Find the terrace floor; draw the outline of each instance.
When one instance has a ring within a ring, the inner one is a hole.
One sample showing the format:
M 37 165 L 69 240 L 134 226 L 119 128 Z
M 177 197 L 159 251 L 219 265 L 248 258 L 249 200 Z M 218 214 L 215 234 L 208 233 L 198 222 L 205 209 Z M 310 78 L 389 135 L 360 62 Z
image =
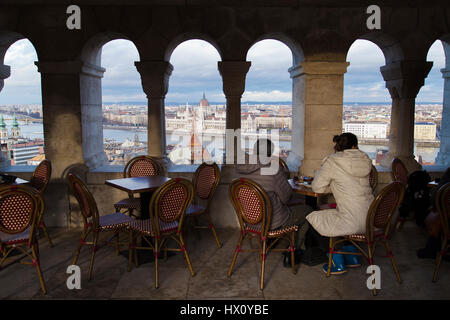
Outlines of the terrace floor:
M 97 252 L 92 281 L 87 280 L 90 250 L 83 248 L 78 263 L 82 271 L 81 290 L 69 290 L 65 284 L 69 275 L 65 272 L 70 263 L 79 240 L 80 230 L 74 229 L 49 229 L 55 245 L 52 249 L 43 237 L 40 241 L 41 263 L 48 291 L 47 295 L 42 294 L 37 276 L 33 267 L 17 263 L 8 265 L 0 271 L 0 299 L 193 299 L 197 300 L 212 299 L 450 299 L 450 263 L 443 260 L 437 284 L 431 282 L 435 261 L 430 259 L 421 260 L 416 257 L 416 250 L 426 243 L 426 232 L 416 227 L 414 223 L 409 222 L 404 225 L 403 230 L 394 234 L 391 244 L 403 282 L 398 285 L 389 259 L 380 256 L 384 254 L 381 245 L 374 260 L 381 267 L 381 289 L 375 298 L 366 287 L 367 276 L 366 272 L 367 262 L 363 262 L 363 267 L 351 269 L 346 274 L 326 278 L 321 265 L 311 267 L 303 264 L 298 265 L 297 275 L 292 274 L 291 270 L 282 266 L 282 255 L 276 251 L 267 256 L 265 290 L 259 290 L 259 280 L 260 266 L 256 253 L 240 253 L 232 278 L 227 277 L 227 270 L 231 262 L 239 232 L 235 229 L 219 229 L 218 234 L 224 246 L 219 250 L 212 236 L 208 230 L 189 232 L 187 238 L 187 246 L 196 275 L 191 278 L 183 256 L 179 253 L 160 263 L 160 289 L 154 289 L 154 262 L 145 263 L 127 273 L 127 250 L 117 257 L 113 247 L 107 246 Z

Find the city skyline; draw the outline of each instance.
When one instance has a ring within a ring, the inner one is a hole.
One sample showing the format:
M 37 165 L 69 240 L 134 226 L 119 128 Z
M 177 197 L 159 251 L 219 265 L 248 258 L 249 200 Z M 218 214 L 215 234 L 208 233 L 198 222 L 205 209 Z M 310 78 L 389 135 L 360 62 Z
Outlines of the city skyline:
M 172 54 L 170 61 L 175 67 L 170 79 L 168 93 L 166 97 L 167 104 L 199 100 L 203 92 L 207 93 L 210 101 L 224 104 L 225 98 L 222 89 L 222 81 L 217 68 L 217 61 L 221 60 L 218 52 L 213 46 L 203 40 L 190 40 L 179 45 Z M 243 95 L 242 102 L 290 102 L 292 84 L 287 69 L 292 66 L 292 55 L 288 47 L 276 40 L 264 40 L 257 43 L 249 50 L 247 60 L 253 62 L 246 79 L 246 90 Z M 378 68 L 384 64 L 384 57 L 380 49 L 374 44 L 365 40 L 356 40 L 349 50 L 347 60 L 351 63 L 344 77 L 344 103 L 357 102 L 390 102 L 390 97 Z M 142 90 L 139 75 L 133 63 L 139 60 L 138 52 L 132 43 L 126 40 L 115 40 L 103 45 L 102 66 L 106 68 L 102 84 L 103 103 L 116 103 L 130 101 L 145 103 L 146 97 Z M 5 85 L 0 94 L 0 104 L 39 104 L 41 100 L 40 76 L 34 63 L 37 59 L 36 53 L 29 40 L 20 40 L 11 46 L 5 55 L 5 65 L 11 65 L 11 76 L 5 80 Z M 435 63 L 416 99 L 420 103 L 427 102 L 442 103 L 443 81 L 440 71 L 445 65 L 445 60 L 442 44 L 437 41 L 429 49 L 427 60 Z M 117 56 L 122 56 L 121 60 L 117 62 Z

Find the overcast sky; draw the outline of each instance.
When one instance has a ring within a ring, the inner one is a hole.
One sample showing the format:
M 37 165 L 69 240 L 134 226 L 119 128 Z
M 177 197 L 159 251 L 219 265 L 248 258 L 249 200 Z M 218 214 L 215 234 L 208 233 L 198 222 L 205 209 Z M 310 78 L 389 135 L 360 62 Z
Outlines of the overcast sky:
M 169 90 L 166 98 L 166 102 L 198 103 L 204 91 L 209 101 L 224 102 L 225 98 L 222 89 L 221 78 L 217 69 L 217 63 L 220 59 L 220 55 L 212 45 L 200 40 L 192 40 L 180 44 L 174 51 L 170 60 L 174 68 L 169 85 Z M 254 45 L 248 52 L 247 60 L 253 62 L 246 80 L 246 89 L 242 101 L 290 101 L 292 84 L 287 70 L 292 66 L 292 54 L 286 45 L 274 40 L 264 40 Z M 364 40 L 357 40 L 350 48 L 347 58 L 350 64 L 344 79 L 344 102 L 390 102 L 390 97 L 378 68 L 385 63 L 383 54 L 375 44 Z M 142 90 L 139 75 L 133 63 L 139 60 L 138 52 L 132 43 L 126 40 L 117 40 L 107 43 L 102 49 L 102 65 L 106 70 L 102 83 L 103 91 L 103 102 L 145 101 L 145 95 Z M 11 66 L 11 76 L 5 80 L 4 88 L 0 93 L 0 104 L 41 104 L 40 76 L 34 63 L 37 59 L 36 53 L 29 40 L 20 40 L 13 44 L 6 53 L 5 64 Z M 436 41 L 429 50 L 427 60 L 435 63 L 417 98 L 418 102 L 442 102 L 443 88 L 443 81 L 440 69 L 446 65 L 441 41 Z

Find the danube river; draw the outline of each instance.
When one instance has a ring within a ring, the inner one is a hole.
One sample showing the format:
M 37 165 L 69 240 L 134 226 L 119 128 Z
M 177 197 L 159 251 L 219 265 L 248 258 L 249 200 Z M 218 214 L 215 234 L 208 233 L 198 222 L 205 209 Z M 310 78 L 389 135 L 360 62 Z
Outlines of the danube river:
M 104 129 L 103 133 L 104 135 L 104 139 L 113 139 L 119 142 L 124 142 L 126 139 L 133 140 L 136 133 L 141 141 L 147 141 L 147 132 L 143 131 L 139 131 L 116 129 Z M 19 123 L 22 135 L 23 136 L 32 139 L 40 138 L 43 139 L 43 127 L 42 123 L 31 123 L 27 124 L 19 119 Z M 429 147 L 415 147 L 415 154 L 422 156 L 423 161 L 428 162 L 433 162 L 437 155 L 439 148 Z M 365 145 L 360 145 L 360 149 L 366 152 L 370 158 L 374 159 L 378 150 L 381 149 L 387 149 L 387 146 Z M 167 143 L 174 144 L 183 141 L 183 137 L 172 135 L 167 135 Z M 4 115 L 8 130 L 10 130 L 12 125 L 11 115 Z M 290 149 L 290 141 L 279 141 L 282 147 L 288 150 Z

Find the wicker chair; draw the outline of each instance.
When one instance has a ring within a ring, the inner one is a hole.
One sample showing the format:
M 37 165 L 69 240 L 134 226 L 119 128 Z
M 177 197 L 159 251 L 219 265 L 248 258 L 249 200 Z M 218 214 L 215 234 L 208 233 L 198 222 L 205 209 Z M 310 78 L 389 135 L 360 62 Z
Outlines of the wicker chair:
M 153 251 L 155 259 L 155 288 L 159 288 L 159 280 L 158 267 L 159 253 L 163 250 L 165 258 L 167 258 L 167 251 L 184 252 L 188 267 L 192 276 L 195 275 L 181 232 L 186 211 L 193 199 L 193 187 L 191 182 L 182 178 L 174 178 L 165 183 L 153 193 L 150 204 L 150 218 L 143 220 L 133 220 L 129 225 L 130 235 L 128 272 L 131 270 L 132 256 L 134 252 L 135 265 L 138 267 L 138 263 L 137 250 L 149 250 Z M 165 246 L 167 239 L 172 239 L 178 244 L 178 248 L 168 248 Z M 139 247 L 136 244 L 136 236 L 143 236 L 143 245 Z
M 264 273 L 266 256 L 270 250 L 274 251 L 291 252 L 291 259 L 292 273 L 296 273 L 294 258 L 294 241 L 295 233 L 298 229 L 296 225 L 285 228 L 269 231 L 272 219 L 272 209 L 270 201 L 265 191 L 257 183 L 245 178 L 237 178 L 230 183 L 228 192 L 239 221 L 241 232 L 231 264 L 228 271 L 228 276 L 231 276 L 239 252 L 248 251 L 259 252 L 261 264 L 260 290 L 264 290 Z M 250 240 L 255 237 L 258 241 L 259 249 L 254 249 L 242 250 L 243 243 L 246 239 Z M 279 240 L 286 240 L 289 244 L 288 249 L 272 249 Z M 267 239 L 273 239 L 268 246 Z
M 398 181 L 402 183 L 406 190 L 408 183 L 408 172 L 405 165 L 404 164 L 399 158 L 395 158 L 392 160 L 391 169 L 391 176 L 393 181 Z M 410 219 L 399 216 L 398 215 L 396 223 L 395 221 L 395 228 L 393 229 L 400 231 L 402 228 L 405 222 L 409 220 L 413 220 L 412 219 L 411 217 Z
M 373 201 L 368 211 L 366 222 L 366 232 L 362 234 L 345 235 L 341 240 L 330 236 L 329 245 L 329 259 L 327 277 L 330 277 L 332 258 L 333 253 L 340 254 L 354 254 L 363 255 L 368 260 L 369 265 L 373 265 L 373 257 L 376 243 L 381 240 L 385 247 L 387 255 L 391 260 L 398 282 L 402 283 L 393 255 L 388 242 L 388 237 L 390 229 L 392 216 L 404 197 L 405 188 L 402 183 L 395 181 L 384 187 L 378 195 Z M 344 241 L 349 241 L 359 249 L 360 253 L 336 251 L 334 251 L 335 246 Z M 365 243 L 367 246 L 367 253 L 361 246 L 357 243 Z M 377 294 L 375 286 L 372 290 L 374 296 Z
M 438 273 L 443 256 L 448 255 L 447 251 L 450 247 L 449 241 L 450 237 L 449 223 L 450 209 L 450 183 L 447 183 L 440 187 L 436 195 L 436 207 L 439 214 L 442 228 L 441 235 L 442 246 L 440 252 L 438 252 L 436 259 L 436 266 L 433 275 L 432 282 L 436 282 L 437 280 Z
M 197 169 L 193 178 L 193 184 L 195 192 L 194 203 L 190 205 L 186 213 L 186 218 L 191 217 L 197 218 L 197 217 L 202 215 L 206 217 L 209 223 L 209 226 L 200 226 L 196 225 L 195 228 L 210 228 L 217 243 L 218 248 L 221 248 L 221 244 L 216 232 L 214 225 L 213 225 L 209 211 L 211 201 L 220 181 L 220 170 L 216 163 L 210 164 L 202 163 Z M 205 205 L 199 204 L 200 201 L 205 202 Z
M 124 178 L 146 176 L 164 175 L 164 170 L 157 160 L 152 157 L 143 155 L 135 157 L 128 162 L 125 167 L 123 173 Z M 134 198 L 133 194 L 129 192 L 129 197 L 121 200 L 114 204 L 115 210 L 119 212 L 124 209 L 126 210 L 125 212 L 132 216 L 135 216 L 132 211 L 136 210 L 141 211 L 141 203 L 139 198 Z
M 46 288 L 40 266 L 39 250 L 37 238 L 38 229 L 44 210 L 44 203 L 40 194 L 33 189 L 24 185 L 16 185 L 12 186 L 5 186 L 0 189 L 0 250 L 1 256 L 0 263 L 0 267 L 12 251 L 17 249 L 23 252 L 27 257 L 31 258 L 31 262 L 21 262 L 21 263 L 34 265 L 36 269 L 40 283 L 42 292 L 46 294 Z
M 372 165 L 370 174 L 369 175 L 369 180 L 372 191 L 375 192 L 376 188 L 378 184 L 378 172 L 375 166 L 373 165 Z
M 30 181 L 30 185 L 36 189 L 41 195 L 43 198 L 44 191 L 45 191 L 50 179 L 52 170 L 51 162 L 48 160 L 42 160 L 39 164 L 34 171 L 32 177 Z M 53 243 L 47 231 L 46 225 L 43 219 L 40 222 L 39 229 L 42 230 L 49 243 L 50 247 L 53 247 Z
M 79 205 L 84 224 L 84 228 L 82 232 L 80 240 L 72 264 L 75 265 L 82 247 L 86 245 L 92 247 L 88 279 L 89 281 L 91 279 L 95 256 L 95 254 L 98 248 L 99 232 L 114 232 L 113 236 L 108 242 L 114 238 L 115 240 L 116 254 L 119 255 L 119 231 L 126 231 L 129 222 L 134 221 L 132 218 L 119 212 L 114 213 L 102 216 L 99 216 L 98 209 L 95 200 L 84 182 L 79 177 L 71 173 L 68 175 L 69 185 L 72 193 L 75 197 Z M 92 241 L 86 241 L 89 235 L 92 235 Z

